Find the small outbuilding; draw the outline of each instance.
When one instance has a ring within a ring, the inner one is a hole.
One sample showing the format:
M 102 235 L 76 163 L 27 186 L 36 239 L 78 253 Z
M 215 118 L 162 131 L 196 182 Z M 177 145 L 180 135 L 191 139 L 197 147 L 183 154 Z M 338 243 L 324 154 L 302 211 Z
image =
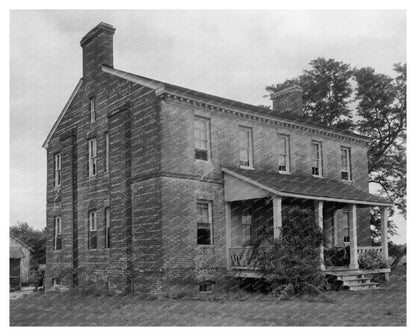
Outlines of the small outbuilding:
M 10 289 L 17 289 L 21 287 L 22 283 L 28 283 L 30 274 L 30 260 L 31 256 L 32 248 L 18 238 L 11 234 L 10 235 Z

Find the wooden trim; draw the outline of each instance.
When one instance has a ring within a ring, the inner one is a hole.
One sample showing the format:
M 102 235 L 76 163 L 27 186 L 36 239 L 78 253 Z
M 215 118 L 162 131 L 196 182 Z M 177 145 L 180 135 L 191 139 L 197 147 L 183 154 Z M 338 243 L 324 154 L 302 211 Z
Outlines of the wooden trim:
M 222 171 L 233 176 L 258 187 L 270 192 L 278 196 L 298 198 L 316 200 L 320 200 L 324 201 L 333 202 L 353 204 L 369 205 L 376 206 L 391 206 L 392 204 L 390 203 L 372 202 L 357 200 L 346 199 L 325 197 L 305 195 L 285 192 L 281 192 L 267 186 L 235 172 L 230 170 L 226 168 L 221 168 Z
M 83 82 L 83 81 L 82 77 L 78 82 L 68 101 L 67 102 L 64 107 L 54 124 L 52 128 L 42 146 L 43 148 L 48 149 L 49 142 L 68 109 L 72 102 L 75 96 L 78 92 Z

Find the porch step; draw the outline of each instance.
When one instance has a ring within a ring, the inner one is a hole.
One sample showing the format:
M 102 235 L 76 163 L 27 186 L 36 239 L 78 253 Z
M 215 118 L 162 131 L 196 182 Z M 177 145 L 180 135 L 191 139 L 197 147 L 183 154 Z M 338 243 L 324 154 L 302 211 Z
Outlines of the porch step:
M 350 291 L 354 291 L 371 290 L 375 290 L 380 288 L 378 283 L 370 282 L 368 283 L 359 284 L 353 285 L 346 285 L 348 286 Z
M 337 277 L 337 281 L 338 280 L 342 281 L 343 285 L 344 286 L 348 287 L 350 291 L 354 291 L 369 290 L 377 289 L 379 284 L 375 282 L 371 282 L 371 280 L 372 276 L 368 274 L 358 274 L 356 275 L 341 275 Z
M 337 280 L 347 281 L 351 280 L 364 279 L 370 279 L 374 276 L 371 274 L 361 274 L 357 275 L 339 275 L 337 276 Z
M 343 280 L 343 285 L 351 287 L 351 286 L 358 285 L 362 285 L 371 283 L 371 279 L 367 278 L 359 278 L 355 279 Z

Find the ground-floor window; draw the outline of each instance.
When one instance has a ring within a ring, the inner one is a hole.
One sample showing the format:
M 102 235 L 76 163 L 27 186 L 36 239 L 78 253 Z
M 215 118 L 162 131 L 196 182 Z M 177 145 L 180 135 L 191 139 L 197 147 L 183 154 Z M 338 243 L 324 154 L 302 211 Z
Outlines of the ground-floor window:
M 54 250 L 61 250 L 62 248 L 62 225 L 61 218 L 60 216 L 56 216 L 55 218 L 54 216 L 54 237 L 53 246 Z
M 197 245 L 213 245 L 213 241 L 212 218 L 212 203 L 209 201 L 198 201 L 197 204 Z
M 209 293 L 213 291 L 213 289 L 214 283 L 211 281 L 205 281 L 199 285 L 199 291 L 201 292 L 205 292 Z
M 97 249 L 97 218 L 96 211 L 94 210 L 89 212 L 88 221 L 88 248 L 92 250 Z

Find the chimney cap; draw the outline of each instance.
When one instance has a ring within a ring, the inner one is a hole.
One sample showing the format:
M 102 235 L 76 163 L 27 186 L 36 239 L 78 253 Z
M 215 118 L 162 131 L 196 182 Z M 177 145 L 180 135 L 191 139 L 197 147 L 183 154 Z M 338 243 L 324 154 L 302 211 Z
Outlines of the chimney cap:
M 279 91 L 275 92 L 271 94 L 271 99 L 277 98 L 288 94 L 291 93 L 297 93 L 302 94 L 304 91 L 302 87 L 299 85 L 296 84 L 292 85 Z
M 112 25 L 109 24 L 104 22 L 100 22 L 100 23 L 88 32 L 80 41 L 81 47 L 83 47 L 99 34 L 102 32 L 106 33 L 110 35 L 114 35 L 115 29 Z

